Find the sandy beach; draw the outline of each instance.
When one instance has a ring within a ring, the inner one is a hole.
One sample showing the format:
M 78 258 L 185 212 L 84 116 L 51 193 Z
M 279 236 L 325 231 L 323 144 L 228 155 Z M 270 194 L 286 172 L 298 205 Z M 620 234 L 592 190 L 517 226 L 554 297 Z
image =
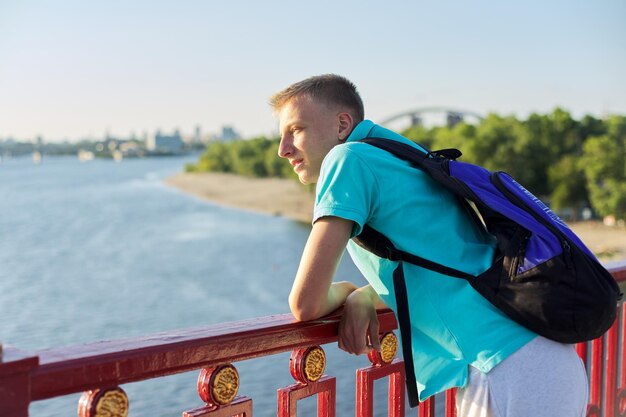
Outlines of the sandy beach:
M 166 183 L 182 191 L 207 200 L 220 205 L 278 216 L 281 216 L 305 223 L 310 223 L 313 215 L 314 194 L 307 191 L 305 187 L 295 180 L 272 178 L 248 178 L 233 174 L 219 173 L 181 173 L 167 179 Z
M 313 193 L 307 191 L 301 184 L 294 180 L 271 178 L 247 178 L 232 174 L 216 173 L 181 173 L 167 179 L 166 183 L 182 191 L 210 201 L 220 205 L 289 218 L 304 223 L 309 223 L 312 217 L 314 198 Z M 606 226 L 600 222 L 582 222 L 569 225 L 573 230 L 598 257 L 604 261 L 621 260 L 626 259 L 626 228 Z

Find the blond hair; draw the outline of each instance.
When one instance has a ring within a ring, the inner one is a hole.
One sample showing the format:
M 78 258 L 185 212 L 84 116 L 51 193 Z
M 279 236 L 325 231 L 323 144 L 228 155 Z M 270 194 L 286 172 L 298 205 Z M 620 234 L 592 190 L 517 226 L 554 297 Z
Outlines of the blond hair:
M 304 80 L 294 83 L 270 97 L 269 104 L 275 112 L 280 111 L 283 106 L 292 99 L 299 97 L 307 97 L 333 105 L 337 105 L 346 109 L 350 112 L 356 123 L 358 123 L 364 119 L 364 107 L 360 96 L 354 84 L 346 78 L 335 74 L 322 74 L 324 75 L 313 76 Z

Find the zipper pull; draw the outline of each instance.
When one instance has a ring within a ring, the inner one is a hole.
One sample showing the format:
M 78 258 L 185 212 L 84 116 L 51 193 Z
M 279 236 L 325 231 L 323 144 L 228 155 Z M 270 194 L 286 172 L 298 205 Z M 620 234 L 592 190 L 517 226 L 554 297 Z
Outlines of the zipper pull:
M 571 249 L 570 245 L 568 241 L 564 240 L 563 242 L 562 240 L 562 245 L 564 252 L 564 256 L 566 264 L 567 268 L 573 271 L 574 267 L 571 257 Z
M 515 276 L 520 273 L 520 269 L 523 267 L 525 260 L 528 243 L 531 236 L 531 233 L 526 233 L 528 234 L 525 234 L 522 240 L 518 254 L 514 272 Z

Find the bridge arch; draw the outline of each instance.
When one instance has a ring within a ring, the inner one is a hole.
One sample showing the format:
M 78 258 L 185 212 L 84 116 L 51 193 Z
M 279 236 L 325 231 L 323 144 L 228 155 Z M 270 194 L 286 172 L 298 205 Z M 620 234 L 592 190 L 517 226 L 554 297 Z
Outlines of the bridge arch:
M 387 118 L 380 122 L 381 125 L 389 125 L 402 119 L 408 118 L 410 121 L 410 127 L 419 125 L 423 123 L 424 116 L 428 114 L 444 114 L 447 126 L 452 127 L 467 118 L 472 118 L 481 121 L 485 118 L 476 112 L 445 107 L 430 106 L 432 107 L 424 107 L 402 112 Z

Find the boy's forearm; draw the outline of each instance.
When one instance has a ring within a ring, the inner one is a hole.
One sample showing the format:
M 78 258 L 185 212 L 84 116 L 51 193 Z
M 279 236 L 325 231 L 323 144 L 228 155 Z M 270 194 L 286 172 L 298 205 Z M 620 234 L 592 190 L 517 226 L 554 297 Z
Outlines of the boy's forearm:
M 339 282 L 333 282 L 330 287 L 328 296 L 326 312 L 325 315 L 335 310 L 344 304 L 347 296 L 359 288 L 351 282 L 347 281 L 341 281 Z
M 310 309 L 296 309 L 292 306 L 292 313 L 296 319 L 303 321 L 315 319 L 327 315 L 344 304 L 348 295 L 359 288 L 349 281 L 332 282 L 328 289 L 326 297 L 318 304 L 315 310 Z
M 387 308 L 386 304 L 382 301 L 370 284 L 362 287 L 358 287 L 350 281 L 341 281 L 339 282 L 333 282 L 330 287 L 326 304 L 320 312 L 320 317 L 328 314 L 345 304 L 346 300 L 350 294 L 356 291 L 360 292 L 367 296 L 371 301 L 374 308 L 379 309 Z
M 370 299 L 375 309 L 383 309 L 388 307 L 382 300 L 370 284 L 362 287 L 355 289 L 359 292 L 367 295 Z
M 352 221 L 336 217 L 324 217 L 315 222 L 305 246 L 298 270 L 289 297 L 289 305 L 293 315 L 298 320 L 304 321 L 318 318 L 331 312 L 342 304 L 349 293 L 357 288 L 351 284 L 345 283 L 332 284 L 335 272 L 343 254 L 353 226 Z

